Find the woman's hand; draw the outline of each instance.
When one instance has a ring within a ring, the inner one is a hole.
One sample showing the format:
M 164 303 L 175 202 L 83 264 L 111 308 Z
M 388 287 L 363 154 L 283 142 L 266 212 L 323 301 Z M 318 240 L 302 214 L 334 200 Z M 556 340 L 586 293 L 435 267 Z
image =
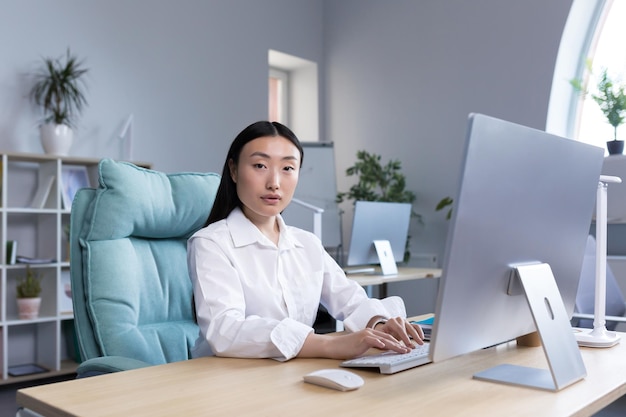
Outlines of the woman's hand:
M 399 317 L 389 319 L 386 323 L 377 325 L 376 329 L 391 335 L 396 339 L 403 342 L 405 346 L 412 347 L 416 343 L 420 345 L 424 345 L 424 335 L 423 331 L 419 325 L 410 323 L 406 318 Z
M 344 333 L 333 335 L 323 335 L 312 333 L 307 337 L 303 346 L 298 355 L 300 357 L 318 357 L 337 359 L 350 359 L 361 355 L 371 348 L 375 348 L 383 350 L 390 350 L 399 353 L 409 353 L 411 344 L 406 345 L 389 333 L 383 331 L 372 329 L 365 329 L 352 333 Z

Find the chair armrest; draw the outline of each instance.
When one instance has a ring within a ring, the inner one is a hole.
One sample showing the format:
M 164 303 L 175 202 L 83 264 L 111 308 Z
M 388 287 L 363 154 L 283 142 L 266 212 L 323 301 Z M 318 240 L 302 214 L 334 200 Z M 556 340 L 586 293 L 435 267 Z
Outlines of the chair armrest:
M 80 378 L 116 372 L 147 367 L 152 365 L 146 362 L 130 358 L 118 356 L 107 356 L 88 359 L 80 364 L 77 369 L 77 377 Z

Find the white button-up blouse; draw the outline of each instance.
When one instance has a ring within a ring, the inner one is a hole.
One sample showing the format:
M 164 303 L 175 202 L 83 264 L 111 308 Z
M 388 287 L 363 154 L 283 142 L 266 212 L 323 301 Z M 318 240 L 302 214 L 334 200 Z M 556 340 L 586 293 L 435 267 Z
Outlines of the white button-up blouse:
M 296 356 L 311 331 L 320 302 L 333 317 L 344 322 L 345 330 L 354 331 L 364 328 L 373 316 L 394 317 L 407 317 L 404 305 L 400 297 L 392 297 L 382 300 L 368 298 L 362 287 L 346 277 L 344 272 L 325 250 L 317 237 L 309 232 L 286 225 L 279 215 L 280 238 L 277 246 L 266 237 L 248 220 L 240 209 L 235 209 L 226 219 L 212 224 L 196 232 L 188 241 L 188 264 L 193 286 L 197 318 L 200 334 L 192 351 L 192 357 L 212 355 L 238 357 L 274 358 L 278 360 L 287 360 Z

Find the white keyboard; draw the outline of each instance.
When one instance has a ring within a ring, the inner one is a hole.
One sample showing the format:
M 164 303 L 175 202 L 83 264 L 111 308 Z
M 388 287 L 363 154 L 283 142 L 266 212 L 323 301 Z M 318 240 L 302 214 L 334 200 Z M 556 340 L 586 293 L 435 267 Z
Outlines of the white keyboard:
M 424 345 L 418 345 L 408 353 L 400 354 L 395 352 L 387 351 L 379 354 L 360 357 L 342 362 L 340 366 L 347 367 L 378 367 L 381 374 L 391 374 L 431 362 L 429 356 L 429 343 L 424 343 Z

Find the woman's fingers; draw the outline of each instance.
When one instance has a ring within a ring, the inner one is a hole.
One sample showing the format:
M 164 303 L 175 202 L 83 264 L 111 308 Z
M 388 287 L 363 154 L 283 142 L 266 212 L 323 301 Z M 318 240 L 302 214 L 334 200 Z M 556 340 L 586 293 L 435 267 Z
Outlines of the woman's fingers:
M 414 343 L 422 345 L 424 336 L 421 327 L 418 325 L 409 323 L 405 318 L 397 317 L 388 320 L 381 330 L 396 337 L 396 339 L 402 341 L 407 346 L 412 347 Z
M 406 353 L 410 351 L 410 348 L 403 344 L 399 342 L 396 338 L 391 335 L 381 331 L 372 330 L 370 335 L 368 336 L 369 346 L 377 348 L 383 350 L 391 350 L 400 353 Z

